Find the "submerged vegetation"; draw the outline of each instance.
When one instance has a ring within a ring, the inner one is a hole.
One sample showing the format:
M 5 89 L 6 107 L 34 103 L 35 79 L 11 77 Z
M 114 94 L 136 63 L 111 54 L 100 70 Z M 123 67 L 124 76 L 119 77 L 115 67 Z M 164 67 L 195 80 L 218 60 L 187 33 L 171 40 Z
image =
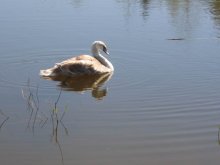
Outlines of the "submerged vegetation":
M 51 142 L 55 142 L 55 144 L 57 144 L 61 157 L 62 164 L 64 164 L 64 160 L 63 153 L 61 145 L 59 141 L 59 131 L 61 125 L 64 130 L 66 135 L 68 135 L 68 130 L 62 121 L 68 109 L 66 105 L 62 113 L 58 106 L 57 106 L 60 100 L 62 89 L 61 89 L 57 98 L 56 101 L 51 104 L 50 103 L 50 107 L 49 111 L 50 115 L 49 116 L 44 112 L 40 109 L 39 92 L 39 86 L 35 87 L 36 88 L 31 87 L 30 82 L 30 80 L 28 80 L 26 88 L 22 89 L 22 95 L 25 101 L 29 115 L 29 118 L 27 124 L 27 128 L 32 130 L 33 135 L 35 132 L 35 128 L 38 124 L 40 128 L 43 128 L 46 124 L 50 124 L 52 129 L 51 138 Z M 50 122 L 47 121 L 50 119 Z
M 53 126 L 54 124 L 54 119 L 55 119 L 62 123 L 62 119 L 64 118 L 65 114 L 68 109 L 67 106 L 65 108 L 60 117 L 60 114 L 59 116 L 60 111 L 57 106 L 61 97 L 62 89 L 60 91 L 56 101 L 54 103 L 50 104 L 50 109 L 49 111 L 51 115 L 48 117 L 44 111 L 40 110 L 39 91 L 39 86 L 35 87 L 36 88 L 31 87 L 30 83 L 29 79 L 26 88 L 22 89 L 22 93 L 23 99 L 24 99 L 26 104 L 27 110 L 29 113 L 29 117 L 28 121 L 27 128 L 31 128 L 33 132 L 37 122 L 38 122 L 41 128 L 45 126 L 45 125 L 48 121 L 49 118 L 51 118 L 52 124 Z
M 1 119 L 1 116 L 3 119 L 2 123 L 1 120 L 0 120 L 0 132 L 2 128 L 6 122 L 9 118 L 10 117 L 6 115 L 3 111 L 3 110 L 0 109 L 0 119 Z

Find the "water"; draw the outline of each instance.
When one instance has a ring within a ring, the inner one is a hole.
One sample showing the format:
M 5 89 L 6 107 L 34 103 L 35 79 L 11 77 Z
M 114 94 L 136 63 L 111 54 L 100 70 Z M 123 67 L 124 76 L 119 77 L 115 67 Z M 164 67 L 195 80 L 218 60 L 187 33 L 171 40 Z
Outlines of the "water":
M 219 135 L 220 115 L 220 85 L 220 79 L 219 75 L 220 67 L 220 1 L 212 0 L 142 0 L 113 0 L 109 1 L 93 0 L 44 0 L 32 1 L 22 0 L 18 2 L 11 0 L 1 0 L 0 5 L 0 137 L 0 158 L 1 164 L 8 165 L 19 164 L 64 165 L 75 164 L 79 165 L 96 164 L 114 165 L 112 164 L 129 165 L 194 164 L 205 165 L 209 163 L 219 165 L 220 143 Z M 70 80 L 66 83 L 42 79 L 38 75 L 40 69 L 51 67 L 55 63 L 78 54 L 90 52 L 90 44 L 95 40 L 103 40 L 108 45 L 110 54 L 109 58 L 115 68 L 114 74 L 109 78 L 80 79 L 86 84 L 75 84 L 75 80 Z

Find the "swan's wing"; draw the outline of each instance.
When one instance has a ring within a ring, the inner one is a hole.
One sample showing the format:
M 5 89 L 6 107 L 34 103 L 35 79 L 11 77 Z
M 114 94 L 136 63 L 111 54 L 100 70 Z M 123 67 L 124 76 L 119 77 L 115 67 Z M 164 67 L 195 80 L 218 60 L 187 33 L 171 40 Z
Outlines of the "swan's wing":
M 106 67 L 101 64 L 97 59 L 91 56 L 87 55 L 83 55 L 75 57 L 74 57 L 64 61 L 56 64 L 57 69 L 66 74 L 96 74 L 103 73 L 106 69 Z

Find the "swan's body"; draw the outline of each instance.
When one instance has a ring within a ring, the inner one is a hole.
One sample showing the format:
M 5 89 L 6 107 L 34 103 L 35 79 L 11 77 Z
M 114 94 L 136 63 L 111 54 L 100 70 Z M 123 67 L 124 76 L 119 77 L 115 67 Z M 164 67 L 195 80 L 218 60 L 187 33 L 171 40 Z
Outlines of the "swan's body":
M 59 63 L 55 64 L 55 66 L 49 69 L 43 70 L 40 71 L 40 75 L 46 77 L 51 77 L 63 75 L 70 76 L 86 74 L 92 75 L 90 74 L 100 74 L 109 73 L 114 71 L 114 68 L 110 61 L 109 61 L 100 53 L 100 49 L 101 50 L 107 54 L 108 54 L 107 48 L 105 44 L 101 41 L 96 41 L 94 42 L 93 42 L 91 51 L 93 56 L 87 55 L 82 55 L 68 59 Z

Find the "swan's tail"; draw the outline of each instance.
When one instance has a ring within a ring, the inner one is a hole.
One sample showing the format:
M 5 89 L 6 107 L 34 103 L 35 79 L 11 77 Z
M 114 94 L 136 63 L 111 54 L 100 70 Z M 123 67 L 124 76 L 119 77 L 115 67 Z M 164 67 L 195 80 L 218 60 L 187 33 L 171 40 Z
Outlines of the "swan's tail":
M 39 75 L 43 77 L 50 77 L 55 76 L 54 72 L 54 68 L 49 68 L 51 69 L 41 70 L 40 71 Z

